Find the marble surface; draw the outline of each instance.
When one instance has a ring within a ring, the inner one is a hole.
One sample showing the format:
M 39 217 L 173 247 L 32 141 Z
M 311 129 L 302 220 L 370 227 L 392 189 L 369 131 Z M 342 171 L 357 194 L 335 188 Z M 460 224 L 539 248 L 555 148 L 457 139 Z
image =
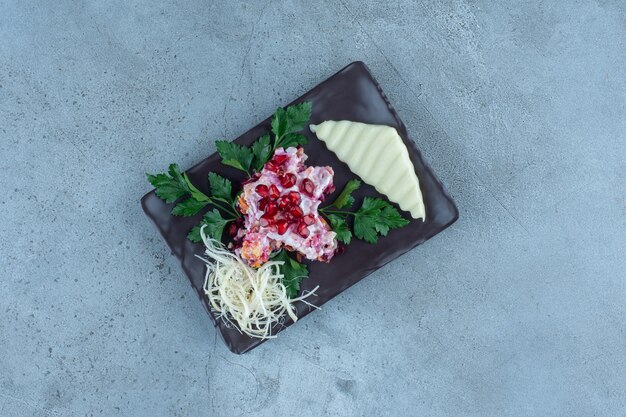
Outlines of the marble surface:
M 183 1 L 28 1 L 0 0 L 0 288 L 0 416 L 569 416 L 626 416 L 626 5 L 620 1 L 540 2 L 366 0 L 223 2 Z M 234 138 L 351 61 L 366 62 L 397 109 L 419 147 L 458 204 L 462 216 L 453 227 L 364 280 L 272 341 L 245 355 L 234 355 L 222 344 L 176 262 L 140 209 L 139 198 L 150 189 L 143 173 L 161 171 L 174 160 L 186 168 L 215 151 L 214 140 Z M 396 325 L 392 333 L 380 333 L 385 321 Z

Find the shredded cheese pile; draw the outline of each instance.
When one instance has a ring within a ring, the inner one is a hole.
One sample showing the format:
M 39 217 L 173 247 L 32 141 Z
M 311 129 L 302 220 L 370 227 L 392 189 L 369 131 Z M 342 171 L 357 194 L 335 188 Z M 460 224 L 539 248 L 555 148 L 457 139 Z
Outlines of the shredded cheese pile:
M 201 236 L 206 248 L 205 253 L 207 259 L 201 258 L 207 265 L 204 285 L 203 289 L 209 300 L 211 306 L 223 319 L 232 324 L 236 323 L 235 327 L 241 332 L 249 336 L 262 339 L 275 338 L 271 331 L 274 325 L 283 321 L 286 313 L 294 322 L 298 320 L 292 302 L 301 301 L 313 307 L 318 308 L 305 300 L 319 287 L 299 297 L 292 299 L 287 298 L 285 286 L 281 283 L 283 276 L 280 271 L 283 261 L 271 261 L 267 262 L 257 269 L 251 267 L 237 255 L 229 251 L 218 241 L 206 236 L 203 225 Z

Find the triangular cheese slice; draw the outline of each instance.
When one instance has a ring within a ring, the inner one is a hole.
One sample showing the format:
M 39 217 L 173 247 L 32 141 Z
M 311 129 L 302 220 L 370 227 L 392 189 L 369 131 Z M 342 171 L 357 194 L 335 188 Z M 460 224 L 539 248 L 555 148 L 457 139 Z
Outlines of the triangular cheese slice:
M 413 218 L 425 219 L 425 209 L 417 175 L 411 161 L 406 147 L 395 128 L 383 125 L 374 125 L 342 120 L 344 121 L 325 121 L 318 125 L 310 125 L 311 131 L 315 133 L 319 139 L 325 142 L 328 148 L 356 174 L 382 194 L 386 195 L 390 201 L 397 203 L 401 209 L 410 213 Z

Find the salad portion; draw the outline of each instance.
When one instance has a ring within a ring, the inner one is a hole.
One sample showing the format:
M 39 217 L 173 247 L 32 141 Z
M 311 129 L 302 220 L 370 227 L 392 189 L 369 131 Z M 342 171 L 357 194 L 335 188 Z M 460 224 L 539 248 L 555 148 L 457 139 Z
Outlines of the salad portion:
M 172 214 L 176 216 L 202 216 L 198 224 L 190 230 L 188 237 L 192 242 L 204 244 L 206 269 L 204 291 L 215 316 L 250 337 L 265 339 L 275 337 L 278 327 L 288 316 L 295 322 L 297 318 L 294 302 L 299 301 L 314 307 L 308 300 L 318 287 L 309 292 L 299 290 L 301 283 L 308 275 L 307 262 L 331 262 L 354 237 L 375 245 L 380 236 L 386 236 L 390 230 L 406 226 L 409 222 L 386 199 L 365 197 L 355 211 L 356 200 L 352 195 L 362 184 L 357 178 L 350 180 L 339 194 L 329 203 L 331 196 L 335 194 L 334 171 L 330 166 L 307 166 L 304 147 L 308 139 L 300 132 L 308 126 L 312 103 L 304 102 L 277 111 L 272 118 L 271 129 L 248 147 L 225 141 L 217 141 L 216 145 L 222 163 L 245 172 L 248 178 L 239 185 L 215 173 L 208 173 L 208 193 L 201 192 L 175 164 L 170 165 L 168 173 L 147 176 L 157 195 L 167 203 L 173 203 Z
M 334 192 L 333 179 L 334 172 L 331 167 L 306 167 L 304 163 L 307 158 L 302 148 L 289 147 L 285 150 L 281 147 L 276 150 L 272 159 L 266 163 L 261 171 L 245 184 L 237 200 L 237 207 L 244 216 L 244 225 L 234 238 L 242 244 L 234 251 L 254 267 L 259 267 L 268 261 L 272 252 L 284 248 L 308 259 L 330 262 L 337 248 L 336 234 L 318 212 L 318 207 L 328 194 Z

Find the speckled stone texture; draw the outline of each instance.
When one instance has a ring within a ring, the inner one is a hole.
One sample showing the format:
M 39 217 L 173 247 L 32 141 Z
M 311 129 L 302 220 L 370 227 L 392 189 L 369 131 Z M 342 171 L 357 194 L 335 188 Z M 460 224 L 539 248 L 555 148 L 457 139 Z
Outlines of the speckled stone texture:
M 539 2 L 365 0 L 224 2 L 184 1 L 0 1 L 0 416 L 511 416 L 626 416 L 626 5 L 623 1 Z M 460 206 L 461 218 L 453 227 L 364 280 L 270 342 L 241 357 L 231 354 L 220 341 L 182 273 L 137 202 L 150 188 L 143 173 L 164 170 L 170 161 L 188 167 L 215 151 L 214 139 L 233 138 L 353 60 L 365 61 L 384 88 L 424 155 Z M 383 323 L 392 323 L 393 332 L 382 334 Z

